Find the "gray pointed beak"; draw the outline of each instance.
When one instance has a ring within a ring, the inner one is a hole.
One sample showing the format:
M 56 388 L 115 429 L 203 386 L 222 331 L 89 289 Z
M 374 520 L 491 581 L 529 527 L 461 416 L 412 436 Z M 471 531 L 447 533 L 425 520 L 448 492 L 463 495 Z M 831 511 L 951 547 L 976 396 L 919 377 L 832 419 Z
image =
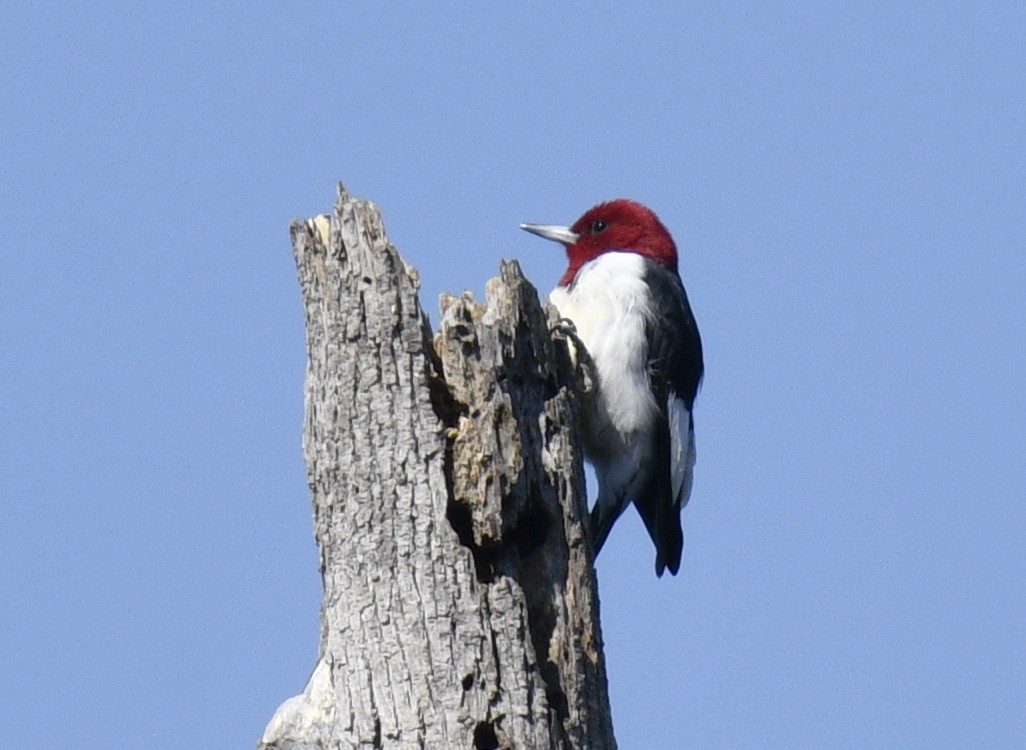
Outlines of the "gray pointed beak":
M 522 223 L 519 228 L 547 239 L 559 242 L 565 245 L 571 245 L 576 243 L 579 238 L 578 234 L 573 232 L 570 228 L 564 226 L 550 225 L 539 225 Z

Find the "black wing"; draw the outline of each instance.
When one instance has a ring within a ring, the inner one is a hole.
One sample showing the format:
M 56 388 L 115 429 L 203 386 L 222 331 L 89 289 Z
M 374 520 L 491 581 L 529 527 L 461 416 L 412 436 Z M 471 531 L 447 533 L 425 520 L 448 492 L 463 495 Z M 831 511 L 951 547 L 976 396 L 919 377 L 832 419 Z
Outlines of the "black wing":
M 657 402 L 663 412 L 654 447 L 655 465 L 649 487 L 634 500 L 657 550 L 656 571 L 659 576 L 668 567 L 673 575 L 678 572 L 683 546 L 683 534 L 680 523 L 680 510 L 690 497 L 695 456 L 693 407 L 704 371 L 701 338 L 683 284 L 677 274 L 654 262 L 647 262 L 645 279 L 652 291 L 651 317 L 646 328 L 648 344 L 650 382 Z
M 653 319 L 647 329 L 652 384 L 660 404 L 666 402 L 664 397 L 670 390 L 683 400 L 687 409 L 691 412 L 702 378 L 704 369 L 701 339 L 683 284 L 677 274 L 649 261 L 645 279 L 653 293 L 652 307 Z

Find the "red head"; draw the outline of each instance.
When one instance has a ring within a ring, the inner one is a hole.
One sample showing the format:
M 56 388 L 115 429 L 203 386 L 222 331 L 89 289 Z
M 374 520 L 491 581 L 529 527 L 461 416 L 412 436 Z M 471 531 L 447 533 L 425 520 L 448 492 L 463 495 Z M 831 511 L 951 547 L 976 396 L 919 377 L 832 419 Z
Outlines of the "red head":
M 673 271 L 677 271 L 677 250 L 672 237 L 653 211 L 639 203 L 622 198 L 597 205 L 583 214 L 570 228 L 532 225 L 520 225 L 526 230 L 564 243 L 570 265 L 558 284 L 565 285 L 570 284 L 582 266 L 605 252 L 622 251 L 637 253 L 659 263 Z

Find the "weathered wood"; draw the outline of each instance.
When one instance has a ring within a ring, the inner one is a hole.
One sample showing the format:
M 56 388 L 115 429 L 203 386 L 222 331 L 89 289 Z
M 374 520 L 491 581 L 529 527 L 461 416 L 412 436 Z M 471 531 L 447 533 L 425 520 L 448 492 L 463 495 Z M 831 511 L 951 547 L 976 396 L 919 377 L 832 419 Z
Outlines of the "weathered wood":
M 259 747 L 265 750 L 312 748 L 615 748 L 609 711 L 594 574 L 584 527 L 586 508 L 572 384 L 574 375 L 565 346 L 549 334 L 551 322 L 516 263 L 503 263 L 500 276 L 489 283 L 484 305 L 467 295 L 444 298 L 440 332 L 434 337 L 417 298 L 418 277 L 389 243 L 375 205 L 352 198 L 340 185 L 335 214 L 292 223 L 291 231 L 305 308 L 308 352 L 304 444 L 324 589 L 319 661 L 303 693 L 283 703 L 266 728 Z

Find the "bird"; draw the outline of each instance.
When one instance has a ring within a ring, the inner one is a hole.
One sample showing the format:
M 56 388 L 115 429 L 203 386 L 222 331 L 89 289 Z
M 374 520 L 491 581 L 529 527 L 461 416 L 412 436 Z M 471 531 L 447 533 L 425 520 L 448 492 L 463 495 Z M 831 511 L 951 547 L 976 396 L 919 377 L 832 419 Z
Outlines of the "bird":
M 600 551 L 617 519 L 632 501 L 639 513 L 656 549 L 655 571 L 658 578 L 667 569 L 677 575 L 684 546 L 680 515 L 691 495 L 696 457 L 693 408 L 705 369 L 700 334 L 678 268 L 677 247 L 669 231 L 650 208 L 629 199 L 616 199 L 593 206 L 570 226 L 521 224 L 521 229 L 564 245 L 569 265 L 548 298 L 573 335 L 585 348 L 595 371 L 597 386 L 582 396 L 581 416 L 584 454 L 595 470 L 599 488 L 589 521 L 595 554 Z

